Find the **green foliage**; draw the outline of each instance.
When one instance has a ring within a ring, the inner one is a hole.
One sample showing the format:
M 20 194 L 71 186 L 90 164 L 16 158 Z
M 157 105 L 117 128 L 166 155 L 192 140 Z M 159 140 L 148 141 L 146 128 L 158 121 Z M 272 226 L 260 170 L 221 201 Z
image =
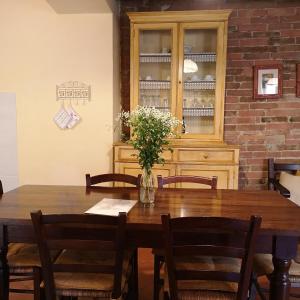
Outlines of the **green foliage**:
M 146 170 L 147 173 L 150 172 L 154 164 L 164 164 L 164 159 L 160 156 L 164 150 L 171 150 L 169 139 L 174 135 L 175 128 L 179 125 L 180 121 L 174 117 L 169 113 L 162 112 L 154 108 L 148 107 L 137 107 L 137 109 L 131 112 L 123 112 L 119 115 L 121 120 L 124 125 L 130 127 L 131 131 L 130 140 L 127 142 L 132 145 L 138 152 L 138 160 L 141 168 Z

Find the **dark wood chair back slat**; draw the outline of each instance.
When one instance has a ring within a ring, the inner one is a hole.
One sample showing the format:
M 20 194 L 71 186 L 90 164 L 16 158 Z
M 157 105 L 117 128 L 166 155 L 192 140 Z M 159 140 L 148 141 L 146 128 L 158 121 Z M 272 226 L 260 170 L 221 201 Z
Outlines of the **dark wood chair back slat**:
M 100 183 L 111 182 L 121 182 L 131 184 L 137 187 L 141 186 L 140 185 L 140 179 L 141 175 L 140 175 L 136 177 L 131 175 L 124 174 L 110 173 L 106 173 L 108 174 L 103 174 L 92 176 L 89 175 L 91 174 L 86 174 L 86 185 L 87 187 L 91 187 Z
M 279 183 L 279 180 L 280 172 L 284 171 L 288 173 L 294 174 L 298 171 L 300 171 L 300 161 L 299 161 L 295 163 L 279 162 L 275 162 L 273 158 L 269 158 L 268 161 L 268 189 L 271 190 L 277 190 L 285 197 L 290 197 L 290 192 L 283 186 Z
M 203 280 L 230 281 L 238 283 L 237 300 L 246 300 L 249 286 L 256 238 L 257 238 L 261 222 L 261 217 L 252 216 L 249 221 L 217 217 L 189 217 L 175 218 L 171 219 L 169 215 L 161 215 L 165 240 L 165 251 L 171 299 L 178 300 L 178 293 L 177 280 Z M 176 264 L 177 259 L 181 260 L 183 256 L 190 257 L 194 255 L 218 256 L 242 259 L 240 273 L 231 272 L 222 270 L 194 270 L 182 269 L 181 264 Z M 228 244 L 228 239 L 223 239 L 222 236 L 225 231 L 227 235 L 231 234 L 234 238 L 239 232 L 239 237 L 244 237 L 241 242 L 237 247 L 234 246 L 236 242 Z M 210 244 L 199 238 L 199 232 L 206 232 L 207 236 L 211 235 Z M 221 232 L 220 236 L 216 235 L 217 231 Z M 217 239 L 221 236 L 221 240 Z
M 166 185 L 182 182 L 191 183 L 196 183 L 206 185 L 211 187 L 211 189 L 216 189 L 217 187 L 217 178 L 218 177 L 214 176 L 210 178 L 209 177 L 195 176 L 175 176 L 163 177 L 159 174 L 157 177 L 158 184 L 158 188 L 163 188 L 165 184 Z
M 43 215 L 41 211 L 36 212 L 32 212 L 31 216 L 39 249 L 45 285 L 45 292 L 48 299 L 56 299 L 56 295 L 54 279 L 54 272 L 70 272 L 93 273 L 97 272 L 114 274 L 114 282 L 112 296 L 118 298 L 121 294 L 121 283 L 125 241 L 126 213 L 120 213 L 119 216 L 85 215 Z M 115 257 L 111 264 L 104 263 L 105 265 L 98 264 L 93 266 L 89 264 L 59 264 L 52 261 L 50 254 L 50 249 L 74 249 L 82 251 L 82 253 L 92 251 L 102 251 L 113 250 Z M 102 241 L 100 232 L 105 232 L 107 229 L 110 235 L 104 234 Z

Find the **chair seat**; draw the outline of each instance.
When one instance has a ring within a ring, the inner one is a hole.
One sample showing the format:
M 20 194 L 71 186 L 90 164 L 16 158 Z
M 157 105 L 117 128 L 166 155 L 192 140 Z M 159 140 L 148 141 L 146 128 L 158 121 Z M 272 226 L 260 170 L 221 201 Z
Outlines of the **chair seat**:
M 113 287 L 113 274 L 91 273 L 57 273 L 59 272 L 53 274 L 58 295 L 80 297 L 95 297 L 111 299 L 111 294 Z M 65 250 L 60 255 L 56 261 L 57 264 L 77 264 L 112 265 L 115 257 L 114 253 L 110 252 L 106 252 L 100 253 L 91 251 L 82 253 L 79 251 Z M 122 288 L 123 293 L 125 293 L 127 289 L 127 283 L 131 273 L 131 266 L 129 262 L 130 258 L 130 254 L 128 252 L 125 256 L 123 265 Z
M 179 295 L 178 295 L 180 300 L 201 300 L 212 300 L 210 299 L 217 300 L 232 300 L 236 299 L 236 297 L 235 293 L 225 292 L 211 291 L 199 290 L 197 291 L 179 291 Z
M 8 246 L 8 250 L 7 257 L 10 273 L 18 274 L 25 273 L 29 273 L 33 272 L 33 267 L 41 267 L 39 252 L 37 245 L 33 244 L 19 243 L 10 243 Z M 58 255 L 60 251 L 52 251 L 50 255 L 54 258 Z
M 189 257 L 185 257 L 180 259 L 176 259 L 175 263 L 176 265 L 176 269 L 187 270 L 196 270 L 219 271 L 234 272 L 239 273 L 240 271 L 241 260 L 232 258 L 219 257 L 197 256 L 191 256 Z M 182 280 L 178 282 L 178 287 L 179 291 L 193 290 L 198 292 L 207 291 L 219 291 L 232 293 L 236 293 L 238 287 L 237 283 L 221 281 L 195 280 Z M 168 292 L 168 280 L 164 280 L 164 290 Z M 183 299 L 189 299 L 188 297 Z
M 256 254 L 254 258 L 254 268 L 253 266 L 254 272 L 258 275 L 256 276 L 270 275 L 273 271 L 272 255 L 270 254 Z M 296 283 L 300 283 L 300 263 L 298 263 L 294 260 L 293 259 L 289 270 L 289 275 L 290 281 Z

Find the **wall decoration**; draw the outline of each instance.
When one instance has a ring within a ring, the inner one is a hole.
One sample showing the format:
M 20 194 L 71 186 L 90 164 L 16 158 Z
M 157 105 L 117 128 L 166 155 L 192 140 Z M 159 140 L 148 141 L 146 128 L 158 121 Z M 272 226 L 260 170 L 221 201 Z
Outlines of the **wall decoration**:
M 254 86 L 253 96 L 255 99 L 276 98 L 280 98 L 282 95 L 282 66 L 277 64 L 275 65 L 258 65 L 254 66 L 254 83 L 253 88 Z
M 296 96 L 299 97 L 300 97 L 300 64 L 299 62 L 296 66 Z
M 56 99 L 59 100 L 76 100 L 77 102 L 81 101 L 85 102 L 86 101 L 90 101 L 91 99 L 91 86 L 77 81 L 70 81 L 56 86 Z
M 77 81 L 70 81 L 56 86 L 56 100 L 59 101 L 61 100 L 61 107 L 54 117 L 53 120 L 57 126 L 61 129 L 70 129 L 79 123 L 81 119 L 79 115 L 75 110 L 72 105 L 74 102 L 78 104 L 80 102 L 84 103 L 91 100 L 91 86 Z M 67 107 L 65 107 L 65 102 L 68 102 Z

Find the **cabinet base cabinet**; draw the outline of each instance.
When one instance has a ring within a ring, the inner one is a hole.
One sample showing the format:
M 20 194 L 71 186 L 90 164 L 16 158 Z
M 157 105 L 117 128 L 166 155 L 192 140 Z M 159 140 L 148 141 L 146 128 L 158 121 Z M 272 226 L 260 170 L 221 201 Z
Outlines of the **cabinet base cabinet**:
M 217 189 L 238 189 L 239 155 L 239 151 L 238 147 L 221 144 L 222 145 L 191 147 L 173 147 L 174 151 L 163 153 L 166 161 L 164 165 L 154 165 L 153 170 L 154 176 L 160 175 L 165 176 L 183 175 L 200 176 L 207 176 L 205 177 L 217 176 L 218 180 Z M 127 174 L 136 176 L 142 172 L 142 171 L 134 155 L 137 152 L 130 146 L 122 143 L 114 145 L 114 172 L 117 173 Z M 191 188 L 201 188 L 201 186 L 190 183 L 177 183 L 176 187 Z M 170 187 L 175 187 L 174 185 L 170 185 Z

